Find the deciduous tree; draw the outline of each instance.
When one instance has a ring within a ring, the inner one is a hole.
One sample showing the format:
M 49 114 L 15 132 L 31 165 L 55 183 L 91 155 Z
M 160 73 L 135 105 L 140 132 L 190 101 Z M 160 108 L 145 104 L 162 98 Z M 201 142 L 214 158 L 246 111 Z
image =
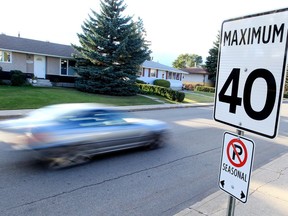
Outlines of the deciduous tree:
M 198 66 L 203 62 L 202 57 L 198 55 L 194 54 L 189 54 L 185 53 L 187 54 L 182 54 L 177 57 L 177 58 L 172 64 L 174 68 L 178 68 L 179 69 L 184 68 L 188 68 Z

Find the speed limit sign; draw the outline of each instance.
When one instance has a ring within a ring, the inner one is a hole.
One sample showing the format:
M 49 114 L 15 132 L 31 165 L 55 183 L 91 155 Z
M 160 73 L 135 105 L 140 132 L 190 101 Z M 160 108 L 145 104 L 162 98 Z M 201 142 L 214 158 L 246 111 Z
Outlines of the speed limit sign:
M 280 108 L 282 101 L 286 70 L 288 26 L 288 8 L 227 20 L 223 22 L 221 32 L 216 90 L 215 96 L 214 119 L 225 124 L 263 136 L 270 138 L 275 138 L 277 134 Z

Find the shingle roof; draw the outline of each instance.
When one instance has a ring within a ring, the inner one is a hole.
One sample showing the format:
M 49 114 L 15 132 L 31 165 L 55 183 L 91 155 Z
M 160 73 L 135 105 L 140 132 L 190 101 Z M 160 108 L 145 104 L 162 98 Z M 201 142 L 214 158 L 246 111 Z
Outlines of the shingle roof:
M 8 36 L 4 34 L 0 34 L 0 49 L 23 53 L 37 54 L 49 56 L 60 57 L 70 58 L 72 57 L 72 53 L 76 53 L 72 46 L 68 45 L 56 44 L 57 43 L 46 42 L 37 40 L 27 39 L 19 37 Z
M 142 65 L 142 67 L 147 68 L 156 69 L 166 71 L 178 73 L 187 74 L 189 74 L 181 70 L 171 67 L 161 64 L 157 62 L 152 61 L 148 61 L 146 60 Z
M 181 70 L 189 73 L 190 74 L 209 74 L 209 72 L 202 68 L 194 67 L 190 68 L 182 68 Z

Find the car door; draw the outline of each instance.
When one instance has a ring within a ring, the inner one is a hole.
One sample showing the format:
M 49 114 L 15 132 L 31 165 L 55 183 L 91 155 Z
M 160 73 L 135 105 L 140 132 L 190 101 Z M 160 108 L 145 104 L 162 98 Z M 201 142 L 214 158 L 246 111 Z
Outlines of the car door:
M 114 111 L 102 109 L 97 109 L 78 113 L 65 117 L 65 121 L 61 120 L 65 124 L 64 130 L 57 132 L 62 141 L 66 140 L 67 144 L 73 145 L 74 150 L 76 148 L 81 149 L 81 151 L 88 151 L 92 154 L 114 151 L 115 150 L 129 148 L 144 144 L 143 143 L 143 139 L 141 138 L 141 134 L 143 134 L 143 128 L 141 125 L 130 123 L 124 120 L 122 113 Z
M 95 124 L 91 123 L 87 128 L 88 133 L 90 134 L 89 139 L 94 146 L 100 151 L 106 152 L 121 149 L 129 148 L 137 146 L 142 144 L 141 136 L 143 133 L 143 127 L 137 124 L 133 124 L 126 121 L 121 113 L 114 112 L 110 112 L 102 109 L 102 112 L 98 112 L 94 114 L 96 120 Z

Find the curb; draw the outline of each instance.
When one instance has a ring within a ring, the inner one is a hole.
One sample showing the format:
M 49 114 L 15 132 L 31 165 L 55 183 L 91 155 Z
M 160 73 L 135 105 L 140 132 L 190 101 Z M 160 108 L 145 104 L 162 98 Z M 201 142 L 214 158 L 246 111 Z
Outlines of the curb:
M 205 107 L 214 106 L 214 103 L 197 103 L 193 104 L 167 104 L 149 105 L 129 106 L 117 106 L 118 109 L 129 112 L 140 111 L 156 110 L 171 109 L 185 108 L 200 107 Z M 4 120 L 11 119 L 19 118 L 34 110 L 35 109 L 25 109 L 21 110 L 0 110 L 0 120 Z

